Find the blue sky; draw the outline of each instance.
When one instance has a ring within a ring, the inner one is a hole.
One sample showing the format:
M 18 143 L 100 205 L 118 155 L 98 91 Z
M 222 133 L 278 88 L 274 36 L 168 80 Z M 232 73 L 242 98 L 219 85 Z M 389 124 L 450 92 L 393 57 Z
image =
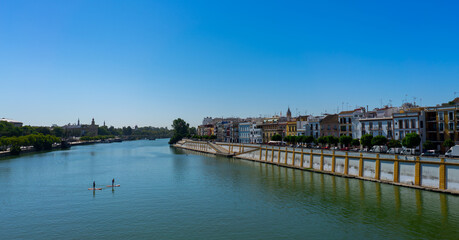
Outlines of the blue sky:
M 459 5 L 456 1 L 199 1 L 116 1 L 112 0 L 84 1 L 35 1 L 7 0 L 0 3 L 0 116 L 22 121 L 28 125 L 44 125 L 74 123 L 79 118 L 88 124 L 93 116 L 100 125 L 105 120 L 108 126 L 170 126 L 173 119 L 180 117 L 197 126 L 205 116 L 224 117 L 270 116 L 291 107 L 293 113 L 310 114 L 332 113 L 360 106 L 378 107 L 384 104 L 400 105 L 404 100 L 430 105 L 446 102 L 459 95 Z

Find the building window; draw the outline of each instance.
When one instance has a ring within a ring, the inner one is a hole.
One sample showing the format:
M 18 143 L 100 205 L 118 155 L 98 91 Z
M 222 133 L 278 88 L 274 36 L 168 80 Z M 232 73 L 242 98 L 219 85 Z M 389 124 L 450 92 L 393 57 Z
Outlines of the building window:
M 403 120 L 399 120 L 399 129 L 403 129 Z
M 411 119 L 411 128 L 416 128 L 415 119 Z
M 444 119 L 444 113 L 442 112 L 440 112 L 438 113 L 439 121 L 443 121 Z
M 388 130 L 387 136 L 388 138 L 392 138 L 392 131 L 390 130 Z
M 378 122 L 378 127 L 380 131 L 382 128 L 382 122 Z
M 423 128 L 423 121 L 420 121 L 420 128 Z
M 451 112 L 448 112 L 448 119 L 449 121 L 453 121 L 454 119 L 452 110 Z
M 439 123 L 439 131 L 444 131 L 444 128 L 443 123 Z
M 406 129 L 410 128 L 409 124 L 409 120 L 407 119 L 405 119 L 405 127 Z
M 369 126 L 369 127 L 371 131 L 373 127 L 373 123 L 371 122 L 370 121 Z
M 387 121 L 388 127 L 388 129 L 391 129 L 392 128 L 391 124 L 392 126 L 392 122 L 390 120 L 388 123 Z
M 449 129 L 450 131 L 454 131 L 454 123 L 449 123 Z
M 365 123 L 361 123 L 361 126 L 362 130 L 365 129 Z

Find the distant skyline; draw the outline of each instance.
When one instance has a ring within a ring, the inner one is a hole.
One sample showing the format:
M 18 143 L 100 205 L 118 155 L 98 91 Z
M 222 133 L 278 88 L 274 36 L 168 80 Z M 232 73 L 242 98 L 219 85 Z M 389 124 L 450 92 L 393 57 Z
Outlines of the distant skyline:
M 341 1 L 117 1 L 109 0 L 89 1 L 0 1 L 0 116 L 21 121 L 28 125 L 44 125 L 76 123 L 79 118 L 82 123 L 89 123 L 93 117 L 99 126 L 105 121 L 108 126 L 146 126 L 169 127 L 174 119 L 180 117 L 194 126 L 200 124 L 203 117 L 248 117 L 269 116 L 285 112 L 290 105 L 293 115 L 330 113 L 367 105 L 370 109 L 391 103 L 398 107 L 405 101 L 431 106 L 449 101 L 459 94 L 459 1 L 386 1 L 382 2 L 356 1 L 349 3 Z

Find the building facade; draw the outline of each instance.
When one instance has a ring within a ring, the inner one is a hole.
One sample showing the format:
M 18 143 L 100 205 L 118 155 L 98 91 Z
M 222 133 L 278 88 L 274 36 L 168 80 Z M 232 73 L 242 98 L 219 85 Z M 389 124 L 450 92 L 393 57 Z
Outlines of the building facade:
M 340 135 L 338 118 L 338 114 L 327 114 L 320 122 L 320 136 L 330 136 L 339 137 Z
M 69 124 L 62 127 L 64 131 L 64 136 L 69 137 L 93 136 L 98 136 L 98 128 L 99 126 L 95 124 L 94 118 L 93 118 L 90 125 L 84 124 L 80 124 L 80 120 L 78 120 L 77 124 Z

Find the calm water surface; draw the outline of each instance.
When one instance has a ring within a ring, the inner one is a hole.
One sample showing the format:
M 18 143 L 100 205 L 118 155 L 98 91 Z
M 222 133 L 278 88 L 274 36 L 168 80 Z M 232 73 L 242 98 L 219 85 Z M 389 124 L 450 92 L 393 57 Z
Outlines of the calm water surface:
M 70 150 L 26 155 L 0 160 L 0 239 L 459 239 L 459 198 L 454 196 L 307 172 L 247 161 L 196 154 L 186 151 L 169 148 L 166 140 L 155 140 L 92 145 L 75 147 Z M 98 187 L 105 187 L 102 191 L 87 191 L 94 179 Z M 121 187 L 113 190 L 104 186 L 110 184 L 113 177 Z

